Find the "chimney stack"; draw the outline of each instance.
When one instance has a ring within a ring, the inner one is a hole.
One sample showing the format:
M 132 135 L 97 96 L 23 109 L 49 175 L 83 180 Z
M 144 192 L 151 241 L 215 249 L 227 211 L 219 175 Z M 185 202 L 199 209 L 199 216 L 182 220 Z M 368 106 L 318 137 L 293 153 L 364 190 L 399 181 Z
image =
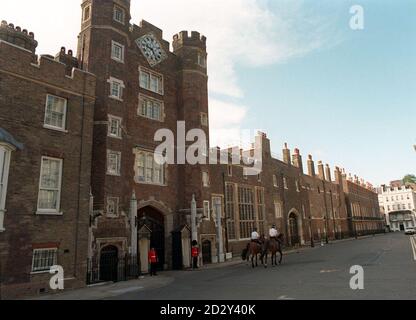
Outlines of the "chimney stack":
M 289 144 L 285 143 L 283 151 L 283 160 L 286 164 L 291 165 L 291 153 L 289 148 L 288 150 L 288 145 Z
M 299 168 L 302 174 L 303 174 L 303 168 L 302 157 L 298 148 L 297 147 L 294 151 L 293 158 L 293 165 L 298 168 Z
M 321 160 L 320 162 L 319 160 L 318 165 L 318 175 L 321 180 L 325 180 L 324 166 Z
M 310 155 L 309 154 L 307 163 L 308 169 L 308 173 L 311 177 L 315 177 L 316 173 L 315 172 L 315 166 L 312 155 Z
M 325 169 L 325 173 L 327 181 L 331 182 L 332 181 L 331 170 L 328 164 L 326 164 Z

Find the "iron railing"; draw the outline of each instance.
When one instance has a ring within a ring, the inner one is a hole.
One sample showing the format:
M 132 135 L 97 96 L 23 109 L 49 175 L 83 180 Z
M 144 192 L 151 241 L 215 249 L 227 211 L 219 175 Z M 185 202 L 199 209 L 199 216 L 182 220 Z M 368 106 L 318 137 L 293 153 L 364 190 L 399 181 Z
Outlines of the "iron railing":
M 106 282 L 111 281 L 115 282 L 126 281 L 134 279 L 139 277 L 140 273 L 139 268 L 139 262 L 137 256 L 126 255 L 122 257 L 109 257 L 93 258 L 88 260 L 87 267 L 87 284 L 94 284 L 102 282 Z

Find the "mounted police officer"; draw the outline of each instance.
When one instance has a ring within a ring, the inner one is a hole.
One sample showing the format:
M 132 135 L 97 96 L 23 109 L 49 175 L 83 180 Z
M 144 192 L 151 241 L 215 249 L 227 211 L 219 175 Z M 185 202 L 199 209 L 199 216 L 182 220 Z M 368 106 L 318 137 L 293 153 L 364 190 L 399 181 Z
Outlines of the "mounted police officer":
M 274 240 L 278 241 L 278 237 L 279 233 L 276 227 L 276 225 L 273 225 L 271 229 L 269 230 L 269 234 L 270 240 Z

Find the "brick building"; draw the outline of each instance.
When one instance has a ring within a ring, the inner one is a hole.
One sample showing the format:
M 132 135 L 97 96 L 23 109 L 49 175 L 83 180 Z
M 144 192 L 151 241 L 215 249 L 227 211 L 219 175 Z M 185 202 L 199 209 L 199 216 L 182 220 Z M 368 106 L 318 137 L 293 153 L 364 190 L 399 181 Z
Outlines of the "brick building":
M 86 274 L 87 237 L 89 214 L 90 175 L 92 147 L 93 112 L 95 96 L 95 76 L 76 68 L 78 61 L 63 49 L 55 58 L 51 56 L 36 56 L 35 50 L 37 45 L 33 34 L 2 21 L 0 28 L 0 96 L 0 178 L 0 292 L 2 298 L 35 294 L 49 290 L 50 275 L 47 261 L 64 266 L 67 288 L 83 286 L 85 282 Z
M 40 290 L 47 290 L 49 275 L 32 271 L 42 259 L 44 269 L 56 262 L 64 267 L 67 288 L 98 281 L 124 279 L 126 266 L 136 266 L 131 275 L 147 271 L 147 251 L 154 246 L 159 254 L 161 268 L 181 269 L 190 266 L 190 244 L 193 236 L 202 248 L 201 263 L 221 262 L 233 255 L 239 255 L 255 226 L 265 234 L 273 223 L 285 236 L 286 244 L 292 246 L 353 236 L 356 230 L 375 232 L 382 230 L 378 208 L 377 195 L 371 187 L 358 181 L 349 181 L 343 171 L 336 167 L 333 177 L 330 167 L 319 162 L 316 167 L 311 155 L 306 162 L 307 174 L 299 150 L 290 151 L 286 144 L 281 161 L 272 156 L 269 139 L 262 132 L 257 136 L 252 150 L 237 150 L 238 158 L 251 157 L 257 149 L 261 151 L 262 171 L 255 175 L 246 175 L 242 164 L 189 164 L 180 156 L 191 149 L 192 142 L 178 143 L 196 128 L 209 137 L 207 54 L 206 38 L 197 32 L 181 32 L 174 36 L 172 44 L 164 40 L 162 30 L 143 20 L 139 25 L 130 24 L 130 0 L 83 0 L 81 28 L 76 56 L 64 49 L 55 57 L 43 56 L 38 59 L 35 55 L 36 42 L 31 34 L 3 23 L 0 31 L 0 150 L 4 159 L 11 159 L 6 199 L 7 212 L 0 207 L 0 223 L 3 216 L 5 232 L 0 230 L 0 265 L 2 287 L 7 296 L 36 293 Z M 168 129 L 178 140 L 174 147 L 176 164 L 158 165 L 155 149 L 160 143 L 154 138 L 159 129 Z M 48 173 L 55 172 L 60 182 L 48 179 L 53 185 L 45 202 L 54 204 L 54 212 L 39 210 L 40 196 L 44 191 L 40 178 L 43 166 Z M 212 150 L 230 160 L 233 156 L 230 150 Z M 356 205 L 367 214 L 356 216 Z M 192 212 L 196 212 L 195 230 Z

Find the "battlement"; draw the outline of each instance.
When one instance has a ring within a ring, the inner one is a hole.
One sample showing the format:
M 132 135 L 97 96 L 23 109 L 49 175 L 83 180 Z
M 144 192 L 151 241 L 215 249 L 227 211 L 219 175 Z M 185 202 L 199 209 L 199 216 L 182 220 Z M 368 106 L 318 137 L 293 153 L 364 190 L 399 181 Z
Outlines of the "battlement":
M 179 33 L 174 35 L 173 40 L 173 45 L 174 51 L 175 51 L 185 46 L 202 48 L 202 50 L 206 50 L 206 44 L 207 38 L 196 31 L 192 31 L 190 37 L 188 31 L 182 31 Z
M 71 75 L 73 67 L 74 68 L 78 68 L 79 66 L 78 60 L 77 58 L 73 56 L 73 51 L 69 49 L 67 53 L 66 51 L 66 47 L 62 47 L 59 53 L 55 56 L 55 60 L 65 64 L 66 66 L 66 73 L 67 75 Z
M 113 0 L 114 3 L 118 5 L 124 6 L 127 9 L 129 9 L 131 4 L 131 0 Z M 82 6 L 88 3 L 94 2 L 94 0 L 82 0 Z M 109 0 L 105 0 L 103 1 L 107 1 Z
M 78 94 L 84 94 L 93 97 L 95 96 L 95 89 L 96 77 L 92 74 L 73 67 L 68 75 L 66 64 L 56 60 L 51 56 L 47 55 L 43 55 L 38 58 L 30 51 L 15 44 L 0 40 L 0 72 L 4 73 L 30 81 L 52 85 Z M 65 56 L 69 54 L 65 53 Z
M 16 27 L 11 23 L 8 24 L 7 21 L 3 20 L 0 25 L 0 39 L 26 49 L 34 53 L 37 47 L 38 43 L 35 39 L 33 32 L 29 32 L 25 29 L 22 30 L 21 27 L 17 26 Z

